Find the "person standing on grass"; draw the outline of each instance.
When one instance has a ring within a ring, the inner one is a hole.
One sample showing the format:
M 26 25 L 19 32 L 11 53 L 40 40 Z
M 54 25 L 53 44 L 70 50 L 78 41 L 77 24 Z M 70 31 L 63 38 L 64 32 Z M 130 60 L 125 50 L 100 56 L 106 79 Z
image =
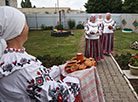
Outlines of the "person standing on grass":
M 102 45 L 103 49 L 103 53 L 106 55 L 110 55 L 111 52 L 113 52 L 113 48 L 114 38 L 114 31 L 116 28 L 116 22 L 111 18 L 111 14 L 110 13 L 106 13 L 106 17 L 104 21 L 103 22 L 103 32 L 102 43 L 103 47 Z
M 94 58 L 97 62 L 98 61 L 102 59 L 103 59 L 103 53 L 100 40 L 100 32 L 102 31 L 100 31 L 98 22 L 96 22 L 96 15 L 94 14 L 93 13 L 90 17 L 90 21 L 88 21 L 88 23 L 86 25 L 84 30 L 85 30 L 86 45 L 85 46 L 85 57 L 88 57 L 86 58 L 90 57 Z
M 53 80 L 60 75 L 61 71 L 60 67 L 56 66 L 54 66 L 51 68 L 45 68 L 39 60 L 35 57 L 31 55 L 26 52 L 24 47 L 23 46 L 26 41 L 28 37 L 28 31 L 29 29 L 24 14 L 18 10 L 12 7 L 5 6 L 1 6 L 0 9 L 0 102 L 74 102 L 75 100 L 75 96 L 79 94 L 78 93 L 80 89 L 80 82 L 78 78 L 69 76 L 65 77 L 62 82 L 61 80 L 57 81 Z

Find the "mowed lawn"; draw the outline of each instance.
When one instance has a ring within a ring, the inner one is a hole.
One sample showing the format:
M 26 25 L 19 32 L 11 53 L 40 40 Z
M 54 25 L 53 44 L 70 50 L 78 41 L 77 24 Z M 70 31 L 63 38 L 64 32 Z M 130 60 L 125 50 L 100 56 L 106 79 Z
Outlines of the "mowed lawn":
M 67 58 L 68 59 L 73 58 L 71 57 L 76 56 L 76 54 L 78 51 L 79 47 L 79 43 L 81 39 L 81 36 L 85 36 L 83 34 L 83 30 L 73 30 L 74 36 L 64 37 L 53 37 L 50 35 L 51 31 L 46 31 L 47 30 L 43 31 L 31 31 L 29 32 L 29 36 L 27 42 L 25 43 L 25 47 L 28 53 L 29 53 L 35 56 L 51 55 L 52 56 L 62 56 Z
M 121 30 L 117 30 L 116 32 L 115 30 L 114 39 L 114 56 L 116 53 L 121 54 L 125 54 L 129 52 L 133 54 L 138 53 L 138 50 L 134 50 L 130 48 L 130 46 L 131 42 L 136 41 L 138 41 L 138 34 L 134 33 L 122 33 L 122 31 Z
M 75 34 L 74 36 L 64 37 L 51 37 L 50 34 L 51 31 L 30 31 L 29 34 L 28 40 L 25 44 L 25 49 L 26 47 L 27 52 L 35 56 L 51 55 L 52 56 L 62 56 L 67 58 L 68 59 L 69 59 L 75 56 L 77 52 L 81 52 L 84 51 L 84 46 L 85 40 L 82 41 L 82 37 L 84 37 L 83 29 L 81 30 L 73 30 L 71 31 Z M 134 54 L 138 52 L 137 50 L 133 50 L 129 48 L 130 44 L 132 41 L 137 40 L 138 42 L 138 34 L 132 33 L 122 33 L 121 30 L 116 30 L 114 36 L 114 56 L 117 52 L 118 54 L 130 52 Z M 83 45 L 83 47 L 79 47 L 82 45 Z

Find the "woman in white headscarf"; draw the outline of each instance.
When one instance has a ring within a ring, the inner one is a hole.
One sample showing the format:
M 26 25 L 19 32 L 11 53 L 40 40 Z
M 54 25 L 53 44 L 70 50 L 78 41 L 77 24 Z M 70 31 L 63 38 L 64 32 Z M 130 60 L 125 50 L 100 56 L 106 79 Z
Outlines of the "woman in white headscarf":
M 106 13 L 105 21 L 104 19 L 102 26 L 103 24 L 103 34 L 102 39 L 103 53 L 106 55 L 110 55 L 111 52 L 113 52 L 114 48 L 113 44 L 114 46 L 114 31 L 116 28 L 116 23 L 112 18 L 111 14 L 110 13 Z
M 58 66 L 54 66 L 50 69 L 48 69 L 41 65 L 41 62 L 34 57 L 28 54 L 23 47 L 23 45 L 27 39 L 28 33 L 28 27 L 26 23 L 25 17 L 23 13 L 16 9 L 11 7 L 1 6 L 0 9 L 0 102 L 65 102 L 65 101 L 69 102 L 73 102 L 75 99 L 75 97 L 78 93 L 80 87 L 79 85 L 79 81 L 77 78 L 71 77 L 67 77 L 62 80 L 65 82 L 59 81 L 55 81 L 54 78 L 58 76 L 60 73 L 60 69 Z
M 94 14 L 93 13 L 90 17 L 90 21 L 86 24 L 85 29 L 85 36 L 86 40 L 85 51 L 85 56 L 87 57 L 91 57 L 95 59 L 97 61 L 98 61 L 104 58 L 103 55 L 103 54 L 100 38 L 101 32 L 99 28 L 100 28 L 99 24 L 100 23 L 96 22 L 96 15 Z

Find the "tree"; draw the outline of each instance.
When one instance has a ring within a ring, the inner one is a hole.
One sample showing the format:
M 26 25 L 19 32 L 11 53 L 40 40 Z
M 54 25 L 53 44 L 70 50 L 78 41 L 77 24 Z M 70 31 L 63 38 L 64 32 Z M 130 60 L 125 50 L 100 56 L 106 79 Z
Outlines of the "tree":
M 25 2 L 22 0 L 21 5 L 22 8 L 25 8 Z
M 88 0 L 87 4 L 86 2 L 84 6 L 86 8 L 86 12 L 89 13 L 104 13 L 109 12 L 114 13 L 112 12 L 118 13 L 122 12 L 122 0 L 113 0 L 115 1 L 109 0 Z
M 34 8 L 36 8 L 35 4 L 33 7 Z
M 138 13 L 138 0 L 125 0 L 123 6 L 122 10 L 123 8 L 123 12 L 128 13 Z
M 32 8 L 32 4 L 31 4 L 30 0 L 24 0 L 26 1 L 22 0 L 21 5 L 22 8 Z

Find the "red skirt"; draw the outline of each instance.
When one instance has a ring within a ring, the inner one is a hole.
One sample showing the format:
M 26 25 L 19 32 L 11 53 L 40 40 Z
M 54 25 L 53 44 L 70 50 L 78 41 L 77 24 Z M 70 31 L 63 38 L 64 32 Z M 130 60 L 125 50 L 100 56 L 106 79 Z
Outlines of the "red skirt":
M 114 38 L 114 34 L 112 33 L 106 33 L 105 35 L 105 32 L 102 36 L 102 40 L 101 43 L 102 41 L 103 53 L 109 53 L 113 52 L 113 48 L 114 40 L 113 41 Z
M 89 58 L 90 57 L 94 58 L 97 62 L 98 61 L 104 58 L 103 55 L 103 53 L 100 39 L 92 40 L 94 39 L 86 39 L 85 52 L 85 57 Z

